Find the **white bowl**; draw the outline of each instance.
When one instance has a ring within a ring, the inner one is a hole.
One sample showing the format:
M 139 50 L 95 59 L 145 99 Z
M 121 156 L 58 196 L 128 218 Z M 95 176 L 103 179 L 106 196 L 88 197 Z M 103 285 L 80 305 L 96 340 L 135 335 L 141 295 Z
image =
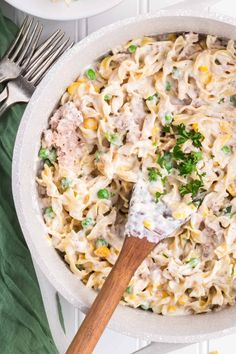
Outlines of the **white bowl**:
M 73 1 L 68 5 L 62 0 L 58 0 L 58 2 L 54 2 L 51 0 L 4 0 L 18 9 L 31 15 L 46 19 L 53 20 L 74 20 L 83 18 L 90 17 L 103 12 L 119 4 L 123 0 L 83 0 Z
M 236 39 L 236 24 L 233 19 L 214 14 L 207 14 L 192 12 L 167 12 L 163 11 L 156 14 L 136 17 L 113 24 L 94 33 L 76 45 L 66 54 L 60 60 L 43 80 L 30 101 L 21 122 L 15 145 L 13 161 L 13 192 L 15 204 L 19 220 L 27 243 L 34 259 L 45 275 L 57 290 L 72 304 L 79 307 L 83 312 L 87 311 L 95 296 L 95 292 L 87 288 L 73 275 L 52 246 L 48 244 L 43 220 L 39 206 L 35 177 L 37 173 L 41 132 L 47 127 L 48 119 L 66 88 L 78 75 L 83 68 L 113 47 L 128 40 L 139 36 L 179 31 L 191 31 L 214 34 L 220 36 Z M 197 342 L 221 335 L 228 334 L 236 331 L 236 306 L 227 308 L 221 311 L 200 315 L 173 317 L 167 317 L 148 312 L 119 305 L 109 325 L 112 328 L 125 334 L 153 341 L 182 343 Z

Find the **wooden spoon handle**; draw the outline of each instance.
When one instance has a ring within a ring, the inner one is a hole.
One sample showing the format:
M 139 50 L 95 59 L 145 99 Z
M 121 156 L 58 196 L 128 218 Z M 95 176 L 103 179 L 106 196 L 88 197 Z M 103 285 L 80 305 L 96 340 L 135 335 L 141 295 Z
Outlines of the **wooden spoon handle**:
M 124 292 L 127 287 L 132 276 L 135 271 L 144 258 L 148 255 L 155 245 L 146 240 L 133 237 L 126 238 L 122 249 L 117 261 L 96 298 L 83 322 L 73 340 L 66 353 L 69 354 L 91 354 L 118 304 Z

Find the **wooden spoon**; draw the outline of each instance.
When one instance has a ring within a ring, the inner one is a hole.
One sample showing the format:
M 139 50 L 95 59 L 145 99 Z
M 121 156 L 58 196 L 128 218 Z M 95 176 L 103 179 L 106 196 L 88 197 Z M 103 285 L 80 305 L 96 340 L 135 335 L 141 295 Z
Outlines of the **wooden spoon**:
M 143 180 L 139 180 L 134 188 L 131 200 L 128 221 L 126 227 L 126 237 L 119 256 L 104 284 L 68 349 L 66 354 L 91 354 L 98 341 L 109 321 L 132 277 L 137 268 L 148 255 L 155 247 L 159 241 L 172 235 L 174 231 L 187 221 L 185 220 L 174 220 L 171 212 L 165 204 L 161 202 L 157 203 L 153 202 L 153 198 L 148 192 L 146 184 Z M 152 230 L 145 227 L 148 222 L 154 223 Z M 140 238 L 142 234 L 149 237 Z

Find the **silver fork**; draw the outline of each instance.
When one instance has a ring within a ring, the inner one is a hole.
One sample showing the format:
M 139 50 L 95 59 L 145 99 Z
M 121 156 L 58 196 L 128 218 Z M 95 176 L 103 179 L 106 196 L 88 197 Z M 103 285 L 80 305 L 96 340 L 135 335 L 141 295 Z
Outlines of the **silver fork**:
M 0 102 L 2 102 L 2 106 L 0 108 L 0 117 L 13 103 L 23 102 L 28 103 L 36 87 L 45 75 L 49 69 L 62 54 L 67 50 L 72 47 L 74 43 L 72 43 L 68 46 L 67 46 L 69 39 L 60 44 L 57 48 L 55 42 L 57 43 L 57 40 L 49 46 L 46 45 L 46 49 L 38 56 L 36 56 L 36 60 L 29 64 L 24 72 L 14 80 L 9 81 L 7 85 L 0 95 Z M 49 39 L 44 43 L 50 42 Z M 53 34 L 54 37 L 55 40 L 55 34 Z M 59 33 L 57 30 L 57 34 Z
M 34 53 L 38 43 L 43 27 L 37 22 L 33 27 L 34 20 L 26 17 L 20 29 L 16 38 L 9 49 L 0 62 L 0 83 L 9 80 L 14 79 L 19 76 L 29 63 Z

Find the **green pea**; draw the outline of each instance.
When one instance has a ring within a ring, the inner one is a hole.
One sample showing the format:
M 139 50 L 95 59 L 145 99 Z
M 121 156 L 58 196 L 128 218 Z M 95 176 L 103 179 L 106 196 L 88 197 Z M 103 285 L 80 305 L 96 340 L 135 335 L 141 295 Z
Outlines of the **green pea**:
M 108 190 L 105 188 L 104 189 L 100 189 L 97 193 L 98 198 L 101 199 L 109 199 L 110 194 Z
M 89 80 L 95 80 L 96 78 L 96 72 L 91 68 L 86 71 L 86 76 L 87 76 Z
M 83 220 L 81 222 L 82 227 L 85 228 L 90 227 L 88 226 L 92 225 L 93 220 L 91 220 L 93 219 L 89 217 L 87 218 L 86 218 Z
M 69 188 L 71 186 L 72 182 L 71 180 L 65 177 L 63 177 L 60 182 L 62 189 L 65 190 Z
M 129 52 L 131 53 L 135 53 L 135 52 L 137 48 L 137 46 L 135 45 L 130 45 L 128 48 Z
M 226 154 L 228 154 L 232 153 L 231 147 L 227 145 L 223 146 L 221 150 Z
M 108 246 L 108 243 L 105 239 L 101 238 L 102 239 L 98 239 L 96 242 L 96 246 L 97 248 L 105 246 L 105 247 Z
M 172 86 L 170 82 L 168 81 L 167 81 L 165 86 L 165 90 L 169 92 L 170 91 L 171 91 Z
M 170 113 L 169 113 L 165 115 L 164 120 L 165 118 L 165 122 L 168 126 L 172 121 L 173 119 L 173 115 Z
M 50 151 L 48 150 L 50 149 L 45 148 L 41 148 L 39 151 L 39 157 L 44 160 L 48 159 Z

